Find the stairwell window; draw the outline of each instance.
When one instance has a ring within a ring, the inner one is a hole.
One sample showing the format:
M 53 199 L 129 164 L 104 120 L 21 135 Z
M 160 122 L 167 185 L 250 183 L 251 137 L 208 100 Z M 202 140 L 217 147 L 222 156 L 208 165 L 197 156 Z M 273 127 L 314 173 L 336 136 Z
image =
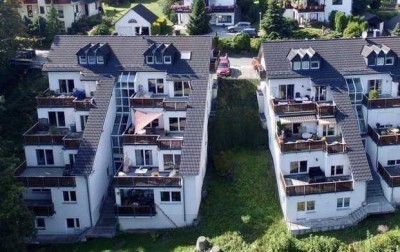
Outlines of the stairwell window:
M 303 202 L 298 202 L 297 205 L 297 210 L 298 212 L 302 212 L 307 211 L 307 212 L 311 211 L 315 211 L 315 201 L 301 201 Z
M 76 195 L 76 191 L 63 191 L 63 198 L 64 202 L 75 203 L 76 203 L 77 200 Z
M 338 198 L 337 201 L 337 208 L 339 209 L 343 208 L 347 208 L 350 207 L 350 198 L 348 197 L 344 197 L 346 198 Z
M 331 166 L 331 176 L 343 175 L 344 171 L 344 169 L 343 165 L 337 165 L 335 166 Z

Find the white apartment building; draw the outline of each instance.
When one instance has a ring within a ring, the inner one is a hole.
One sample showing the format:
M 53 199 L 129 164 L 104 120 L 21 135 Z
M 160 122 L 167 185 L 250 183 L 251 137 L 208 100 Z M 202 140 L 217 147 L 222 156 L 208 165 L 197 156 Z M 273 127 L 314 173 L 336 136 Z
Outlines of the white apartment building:
M 71 24 L 76 21 L 82 16 L 92 16 L 98 14 L 100 5 L 100 0 L 19 0 L 20 7 L 19 7 L 18 11 L 22 18 L 26 17 L 33 20 L 39 17 L 44 17 L 45 19 L 52 5 L 58 12 L 58 17 L 61 23 L 63 28 L 66 30 L 71 27 Z
M 23 196 L 26 204 L 36 216 L 35 222 L 39 241 L 46 242 L 50 237 L 80 239 L 86 234 L 91 237 L 108 237 L 114 235 L 117 220 L 123 230 L 135 229 L 170 228 L 190 225 L 196 220 L 201 200 L 202 184 L 206 169 L 207 151 L 207 128 L 211 97 L 211 81 L 209 71 L 211 37 L 173 37 L 57 36 L 51 48 L 48 60 L 43 69 L 49 76 L 49 88 L 38 98 L 38 122 L 24 134 L 24 145 L 26 161 L 15 170 L 15 178 L 27 189 Z
M 218 26 L 227 26 L 235 24 L 236 20 L 235 19 L 235 14 L 237 11 L 236 0 L 206 0 L 205 3 L 211 16 L 210 24 Z M 183 25 L 187 25 L 189 22 L 189 18 L 191 14 L 191 7 L 193 3 L 193 0 L 184 0 L 183 3 L 174 4 L 171 8 L 177 13 L 178 19 L 178 24 Z
M 284 16 L 288 18 L 294 18 L 302 25 L 315 21 L 322 22 L 327 22 L 332 11 L 339 11 L 343 12 L 347 15 L 350 15 L 352 11 L 352 0 L 292 0 L 285 8 Z
M 397 204 L 400 198 L 397 194 L 398 186 L 396 165 L 400 163 L 396 158 L 398 130 L 400 123 L 397 115 L 399 91 L 399 69 L 400 38 L 365 39 L 296 41 L 263 43 L 259 54 L 260 62 L 266 72 L 266 78 L 262 79 L 257 94 L 263 124 L 268 130 L 270 150 L 273 158 L 278 186 L 281 205 L 289 230 L 296 234 L 307 232 L 343 228 L 354 225 L 370 214 L 384 213 L 394 211 L 392 204 Z M 372 89 L 377 94 L 372 98 L 369 94 Z

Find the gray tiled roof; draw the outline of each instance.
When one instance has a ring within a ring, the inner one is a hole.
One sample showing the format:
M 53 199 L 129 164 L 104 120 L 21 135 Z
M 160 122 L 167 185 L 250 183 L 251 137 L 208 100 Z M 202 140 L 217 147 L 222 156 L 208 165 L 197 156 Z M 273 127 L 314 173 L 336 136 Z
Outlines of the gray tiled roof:
M 400 15 L 398 15 L 394 17 L 389 20 L 390 21 L 385 22 L 385 26 L 384 24 L 385 29 L 389 31 L 390 32 L 392 32 L 398 23 L 400 23 Z
M 192 83 L 192 91 L 189 97 L 189 105 L 182 149 L 182 158 L 180 171 L 181 175 L 195 175 L 199 173 L 200 163 L 201 141 L 205 110 L 205 103 L 209 73 L 209 65 L 211 45 L 211 36 L 185 36 L 181 37 L 169 36 L 126 37 L 122 36 L 56 36 L 50 51 L 48 62 L 44 66 L 44 71 L 69 72 L 67 71 L 81 72 L 81 79 L 100 80 L 93 98 L 97 107 L 91 108 L 74 167 L 72 173 L 74 175 L 85 175 L 91 173 L 94 160 L 98 145 L 102 132 L 104 122 L 115 82 L 115 78 L 119 71 L 161 71 L 170 74 L 196 75 L 196 79 Z M 192 55 L 190 60 L 175 60 L 173 65 L 145 65 L 143 53 L 152 43 L 173 43 L 178 51 L 190 51 Z M 89 43 L 109 43 L 111 50 L 110 57 L 104 66 L 80 66 L 77 61 L 76 52 Z
M 140 3 L 138 4 L 131 9 L 134 11 L 142 17 L 151 24 L 157 20 L 158 16 L 156 15 L 151 11 L 143 5 Z

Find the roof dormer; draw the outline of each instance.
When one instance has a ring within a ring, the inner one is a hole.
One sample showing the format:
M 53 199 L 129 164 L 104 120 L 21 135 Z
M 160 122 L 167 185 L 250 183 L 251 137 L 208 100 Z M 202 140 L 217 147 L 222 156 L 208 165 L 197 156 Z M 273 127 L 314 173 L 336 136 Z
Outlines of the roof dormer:
M 395 58 L 395 54 L 390 48 L 383 44 L 382 45 L 378 45 L 372 44 L 374 45 L 364 45 L 361 54 L 364 58 L 367 65 L 368 66 L 378 66 L 376 67 L 383 66 L 389 66 L 394 65 Z
M 292 48 L 289 52 L 287 56 L 287 59 L 291 62 L 292 68 L 292 70 L 296 71 L 305 70 L 315 69 L 319 69 L 321 65 L 321 59 L 320 57 L 313 48 L 310 47 L 306 49 L 301 48 L 299 49 L 294 49 Z
M 173 64 L 175 57 L 178 52 L 178 50 L 174 47 L 172 43 L 171 44 L 167 44 L 163 43 L 159 44 L 154 43 L 149 46 L 149 48 L 142 54 L 144 55 L 146 64 L 150 65 L 153 64 Z
M 94 44 L 90 43 L 81 48 L 76 54 L 78 58 L 78 63 L 81 65 L 101 65 L 105 64 L 109 56 L 111 50 L 109 45 L 106 43 L 96 43 Z

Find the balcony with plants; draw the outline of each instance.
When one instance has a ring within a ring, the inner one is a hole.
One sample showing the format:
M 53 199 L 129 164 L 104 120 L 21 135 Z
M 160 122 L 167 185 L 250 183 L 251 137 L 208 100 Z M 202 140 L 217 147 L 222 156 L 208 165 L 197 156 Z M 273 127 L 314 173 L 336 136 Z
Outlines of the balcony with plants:
M 56 93 L 54 90 L 47 89 L 40 95 L 36 97 L 38 108 L 73 108 L 77 110 L 87 110 L 96 105 L 94 105 L 91 97 L 85 97 L 84 91 L 75 91 L 72 93 Z
M 389 94 L 379 94 L 377 90 L 371 90 L 368 94 L 368 96 L 366 95 L 363 96 L 363 100 L 362 101 L 363 105 L 369 109 L 378 109 L 395 108 L 400 107 L 400 97 L 394 97 Z

